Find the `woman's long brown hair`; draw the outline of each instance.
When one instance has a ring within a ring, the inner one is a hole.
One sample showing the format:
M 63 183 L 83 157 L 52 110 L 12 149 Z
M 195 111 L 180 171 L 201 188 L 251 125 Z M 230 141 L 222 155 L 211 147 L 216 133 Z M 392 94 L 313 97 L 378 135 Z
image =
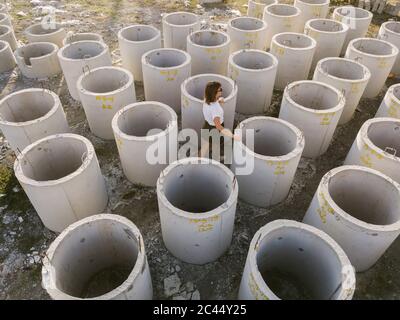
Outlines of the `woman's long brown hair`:
M 222 87 L 220 83 L 215 81 L 214 81 L 207 83 L 205 90 L 205 101 L 208 105 L 216 101 L 216 96 L 218 92 L 218 90 Z

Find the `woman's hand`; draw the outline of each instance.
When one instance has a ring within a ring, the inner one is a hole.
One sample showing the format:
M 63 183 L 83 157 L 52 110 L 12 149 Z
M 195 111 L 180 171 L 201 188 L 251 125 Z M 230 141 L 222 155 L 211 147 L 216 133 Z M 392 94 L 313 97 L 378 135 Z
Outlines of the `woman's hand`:
M 222 97 L 221 96 L 218 100 L 218 101 L 220 104 L 224 104 L 225 102 L 224 98 Z

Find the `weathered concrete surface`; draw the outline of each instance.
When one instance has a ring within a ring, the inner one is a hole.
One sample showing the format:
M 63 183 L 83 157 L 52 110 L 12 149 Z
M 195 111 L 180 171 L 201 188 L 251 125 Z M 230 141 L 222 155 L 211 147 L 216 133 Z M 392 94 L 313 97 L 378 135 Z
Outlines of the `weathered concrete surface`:
M 286 201 L 269 209 L 260 209 L 239 201 L 237 211 L 232 246 L 218 261 L 202 266 L 195 266 L 180 262 L 169 253 L 162 242 L 156 194 L 155 189 L 133 186 L 123 175 L 115 143 L 102 141 L 91 134 L 81 106 L 70 97 L 65 83 L 59 75 L 43 85 L 60 94 L 72 131 L 88 137 L 94 145 L 106 180 L 110 200 L 108 212 L 124 215 L 136 224 L 144 236 L 154 287 L 154 298 L 165 299 L 169 298 L 236 299 L 250 241 L 257 230 L 268 222 L 277 219 L 293 219 L 301 222 L 322 176 L 331 169 L 341 165 L 363 122 L 374 116 L 383 97 L 384 91 L 375 99 L 362 99 L 353 119 L 345 125 L 338 128 L 332 144 L 326 153 L 316 160 L 301 160 L 292 188 Z M 40 257 L 56 236 L 44 228 L 14 176 L 12 171 L 13 155 L 5 141 L 0 137 L 0 195 L 0 241 L 0 299 L 50 299 L 41 287 L 41 266 Z M 115 62 L 119 60 L 116 32 L 123 26 L 133 23 L 151 23 L 160 28 L 161 13 L 187 9 L 202 15 L 201 20 L 211 16 L 210 23 L 226 23 L 228 19 L 236 16 L 236 9 L 245 14 L 244 0 L 228 1 L 228 5 L 207 6 L 206 10 L 196 8 L 195 0 L 190 8 L 183 7 L 184 1 L 157 0 L 157 6 L 151 0 L 123 1 L 100 0 L 89 4 L 85 0 L 57 1 L 60 5 L 59 9 L 69 11 L 58 15 L 71 24 L 67 29 L 79 32 L 91 32 L 94 26 L 109 45 Z M 354 299 L 400 299 L 400 239 L 397 239 L 390 248 L 372 269 L 362 274 L 358 274 Z M 26 0 L 13 0 L 12 14 L 14 18 L 14 27 L 19 40 L 23 40 L 21 33 L 37 16 L 31 5 Z M 16 71 L 0 75 L 0 97 L 19 89 L 40 86 L 40 82 L 24 79 Z M 278 116 L 282 92 L 275 91 L 271 108 L 265 115 Z M 389 19 L 390 15 L 376 15 L 369 30 L 375 35 L 381 23 Z M 143 100 L 143 87 L 137 86 L 138 100 Z M 22 18 L 15 14 L 21 10 L 28 15 Z M 338 5 L 341 1 L 331 1 L 331 5 Z M 82 20 L 79 25 L 74 25 L 74 20 Z M 386 86 L 397 82 L 391 79 Z M 245 118 L 236 118 L 239 122 Z

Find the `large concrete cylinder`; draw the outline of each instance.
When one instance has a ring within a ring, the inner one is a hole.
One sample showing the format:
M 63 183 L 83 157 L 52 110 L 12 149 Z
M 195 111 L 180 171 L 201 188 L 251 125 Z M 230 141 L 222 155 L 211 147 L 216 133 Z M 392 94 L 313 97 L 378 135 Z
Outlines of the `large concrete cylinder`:
M 105 66 L 111 66 L 112 62 L 108 46 L 102 42 L 92 41 L 78 41 L 80 42 L 75 42 L 61 48 L 58 52 L 59 59 L 70 94 L 72 98 L 79 101 L 80 99 L 77 87 L 77 81 L 81 75 L 95 68 Z
M 304 28 L 306 22 L 312 19 L 324 19 L 328 16 L 330 0 L 294 0 L 294 6 L 300 9 L 301 13 L 300 14 L 300 21 L 301 27 Z
M 326 232 L 339 243 L 348 256 L 356 271 L 365 271 L 375 264 L 380 257 L 397 237 L 400 233 L 400 185 L 385 175 L 376 170 L 359 166 L 343 166 L 331 170 L 323 177 L 304 218 L 303 222 L 314 226 Z
M 51 244 L 43 260 L 42 275 L 42 285 L 53 300 L 76 300 L 81 299 L 104 300 L 152 300 L 153 292 L 150 271 L 146 255 L 143 237 L 137 227 L 125 217 L 112 214 L 99 214 L 81 220 L 69 226 Z
M 61 24 L 56 24 L 54 29 L 50 23 L 45 29 L 42 22 L 33 25 L 27 28 L 24 33 L 29 43 L 40 42 L 50 42 L 56 44 L 59 48 L 63 47 L 63 41 L 67 35 L 67 31 L 63 27 Z
M 146 101 L 158 101 L 166 104 L 175 110 L 175 112 L 180 113 L 181 107 L 181 92 L 180 88 L 183 81 L 190 77 L 191 73 L 191 58 L 189 54 L 181 50 L 165 48 L 166 49 L 156 49 L 148 52 L 143 55 L 142 59 L 143 81 Z
M 326 58 L 319 61 L 315 69 L 313 80 L 322 82 L 331 85 L 343 93 L 345 98 L 345 106 L 338 124 L 344 124 L 351 120 L 360 101 L 362 95 L 367 85 L 371 78 L 371 74 L 367 67 L 355 61 L 343 58 L 336 58 Z
M 264 12 L 264 8 L 268 5 L 272 4 L 276 4 L 279 2 L 276 0 L 248 0 L 248 5 L 247 16 L 256 18 L 261 19 L 263 19 Z
M 204 94 L 207 83 L 211 81 L 216 81 L 221 83 L 223 91 L 222 93 L 225 103 L 221 105 L 224 111 L 224 121 L 223 126 L 233 131 L 233 128 L 237 98 L 238 88 L 233 80 L 224 76 L 213 74 L 203 74 L 195 76 L 189 78 L 183 82 L 181 87 L 182 99 L 182 107 L 181 111 L 182 119 L 182 129 L 189 128 L 195 130 L 199 136 L 205 121 L 203 113 Z
M 168 250 L 176 257 L 185 262 L 195 264 L 203 264 L 215 261 L 229 248 L 232 239 L 238 192 L 238 186 L 232 172 L 224 165 L 211 159 L 197 158 L 187 158 L 175 162 L 166 168 L 161 174 L 157 182 L 157 191 L 163 241 Z
M 232 170 L 236 174 L 240 189 L 239 194 L 240 199 L 253 205 L 261 207 L 269 207 L 282 201 L 287 197 L 295 175 L 304 147 L 304 137 L 300 130 L 293 125 L 283 120 L 270 117 L 260 116 L 247 119 L 240 123 L 237 129 L 241 130 L 242 134 L 242 140 L 234 142 L 234 150 Z M 254 169 L 249 175 L 240 175 L 236 170 L 241 167 L 247 167 L 251 165 L 254 162 Z M 254 141 L 247 136 L 254 133 Z
M 400 84 L 394 84 L 388 89 L 375 116 L 376 117 L 390 117 L 400 119 Z
M 291 83 L 287 86 L 284 92 L 279 117 L 291 123 L 301 130 L 305 136 L 305 147 L 303 152 L 303 156 L 309 158 L 315 158 L 325 153 L 329 146 L 345 105 L 345 99 L 342 93 L 332 86 L 321 82 L 313 81 L 300 81 Z
M 47 136 L 59 133 L 66 133 L 70 131 L 60 99 L 54 92 L 43 89 L 25 89 L 8 95 L 0 101 L 0 128 L 11 147 L 16 152 L 20 152 L 26 147 L 34 142 Z
M 393 66 L 399 53 L 399 49 L 390 43 L 386 41 L 369 38 L 359 38 L 351 41 L 348 46 L 345 57 L 361 63 L 367 67 L 371 73 L 372 80 L 368 82 L 367 86 L 363 94 L 363 98 L 373 98 L 377 96 L 383 88 Z
M 341 54 L 344 55 L 350 41 L 357 38 L 361 38 L 366 36 L 368 29 L 374 15 L 369 11 L 361 8 L 350 6 L 342 6 L 334 9 L 332 17 L 335 20 L 343 23 L 348 25 L 349 29 L 347 33 L 346 39 L 343 45 L 342 49 Z
M 13 52 L 17 49 L 18 46 L 16 38 L 13 30 L 12 27 L 5 25 L 0 25 L 0 40 L 2 40 L 8 42 Z
M 400 50 L 400 22 L 398 21 L 387 21 L 382 24 L 379 31 L 378 35 L 378 39 L 386 40 L 387 41 L 391 43 L 395 46 Z M 392 70 L 393 74 L 400 75 L 400 55 L 398 55 L 398 56 Z
M 51 77 L 57 75 L 62 72 L 59 60 L 57 54 L 58 50 L 59 50 L 58 46 L 53 43 L 47 42 L 34 42 L 36 43 L 31 43 L 18 48 L 15 52 L 15 57 L 19 68 L 21 72 L 24 76 L 28 78 L 41 79 Z
M 172 12 L 174 13 L 165 14 L 162 19 L 164 46 L 166 48 L 173 48 L 185 51 L 187 46 L 187 36 L 192 33 L 200 30 L 200 22 L 199 18 L 196 14 L 188 12 Z
M 121 29 L 118 34 L 118 39 L 122 60 L 123 67 L 129 70 L 133 74 L 135 81 L 143 81 L 142 66 L 141 57 L 147 52 L 154 49 L 161 48 L 161 32 L 153 26 L 143 25 L 133 25 Z
M 7 13 L 8 11 L 7 4 L 5 3 L 0 3 L 0 12 L 3 13 Z
M 227 32 L 230 37 L 231 41 L 230 48 L 230 52 L 232 53 L 242 49 L 253 49 L 264 50 L 266 49 L 267 35 L 267 23 L 260 19 L 249 17 L 238 17 L 231 19 L 228 23 L 227 28 Z
M 97 41 L 104 42 L 104 41 L 101 35 L 96 33 L 70 33 L 69 32 L 63 41 L 63 44 L 64 46 L 75 42 L 82 41 Z
M 125 176 L 133 183 L 142 184 L 148 186 L 155 186 L 161 171 L 166 168 L 168 164 L 173 162 L 177 159 L 178 127 L 177 116 L 173 109 L 166 105 L 158 102 L 149 101 L 128 105 L 118 112 L 113 119 L 112 125 L 122 165 Z
M 264 12 L 263 19 L 267 24 L 267 28 L 266 51 L 270 48 L 272 39 L 274 35 L 281 33 L 288 32 L 303 32 L 303 27 L 301 26 L 300 9 L 290 5 L 284 4 L 272 4 L 265 7 Z
M 0 11 L 0 25 L 7 25 L 11 27 L 12 27 L 11 19 L 9 15 L 5 13 L 1 13 Z
M 341 247 L 330 236 L 314 227 L 293 220 L 276 220 L 267 224 L 256 232 L 251 242 L 239 290 L 239 300 L 278 300 L 282 299 L 291 300 L 351 300 L 355 290 L 355 272 L 347 256 Z
M 238 87 L 238 94 L 236 111 L 243 114 L 260 114 L 264 113 L 271 103 L 276 75 L 278 66 L 278 60 L 272 54 L 259 50 L 241 50 L 230 55 L 228 67 L 228 74 L 236 83 Z
M 8 42 L 3 40 L 0 40 L 0 73 L 1 73 L 12 70 L 16 65 L 16 60 L 10 46 Z
M 187 52 L 192 56 L 192 75 L 211 73 L 216 74 L 226 75 L 231 41 L 229 35 L 220 31 L 206 30 L 198 31 L 191 34 L 187 37 Z
M 107 204 L 108 200 L 104 179 L 102 175 L 94 148 L 90 141 L 83 137 L 75 134 L 57 134 L 39 140 L 26 147 L 18 157 L 14 165 L 14 173 L 46 228 L 56 232 L 61 232 L 69 225 L 85 217 L 103 212 Z
M 354 142 L 344 162 L 345 165 L 357 165 L 364 166 L 375 169 L 390 177 L 394 180 L 400 183 L 400 119 L 386 118 L 374 118 L 368 120 L 362 125 Z
M 129 104 L 136 102 L 136 96 L 133 76 L 127 69 L 112 67 L 102 67 L 94 69 L 89 72 L 84 74 L 78 79 L 77 86 L 80 97 L 89 125 L 91 132 L 95 135 L 103 139 L 113 140 L 114 138 L 111 122 L 115 114 L 124 107 Z
M 276 57 L 278 61 L 278 69 L 275 84 L 275 88 L 282 90 L 291 82 L 308 79 L 316 47 L 316 41 L 312 38 L 306 35 L 297 33 L 281 33 L 276 35 L 272 39 L 270 53 Z
M 313 38 L 316 42 L 316 49 L 313 58 L 313 62 L 310 70 L 314 70 L 318 62 L 323 59 L 327 57 L 339 57 L 349 28 L 348 26 L 340 22 L 334 20 L 326 19 L 313 19 L 306 22 L 304 33 L 309 36 Z

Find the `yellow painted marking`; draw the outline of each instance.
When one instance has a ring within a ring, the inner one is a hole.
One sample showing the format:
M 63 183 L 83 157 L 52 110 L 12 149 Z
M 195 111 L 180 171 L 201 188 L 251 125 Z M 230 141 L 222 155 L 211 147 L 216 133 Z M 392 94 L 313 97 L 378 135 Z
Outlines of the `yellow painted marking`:
M 249 282 L 248 284 L 251 292 L 253 296 L 256 300 L 269 300 L 269 299 L 260 289 L 256 282 L 252 273 L 250 273 L 249 278 Z
M 400 118 L 400 105 L 398 105 L 392 98 L 389 105 L 388 113 L 390 117 L 399 118 Z
M 205 51 L 210 54 L 220 54 L 222 53 L 222 49 L 220 48 L 206 48 Z
M 183 103 L 184 107 L 188 107 L 189 106 L 189 102 L 187 98 L 185 97 L 183 97 Z
M 213 222 L 218 221 L 220 218 L 220 216 L 216 216 L 206 219 L 190 219 L 189 222 L 197 224 L 198 232 L 206 232 L 212 230 L 214 226 Z
M 331 122 L 332 118 L 334 114 L 332 113 L 327 114 L 321 115 L 322 117 L 320 124 L 321 125 L 329 125 Z
M 275 175 L 283 175 L 287 172 L 285 171 L 287 164 L 288 166 L 289 161 L 280 161 L 276 162 L 268 160 L 267 163 L 268 165 L 273 166 L 275 167 L 274 174 Z
M 114 97 L 108 97 L 96 96 L 96 100 L 101 101 L 102 101 L 101 109 L 102 108 L 103 110 L 110 109 L 111 111 L 112 107 L 112 103 L 111 105 L 110 103 L 114 102 Z
M 327 219 L 326 218 L 328 213 L 332 214 L 332 215 L 334 214 L 334 210 L 333 209 L 329 204 L 324 195 L 322 192 L 319 192 L 319 198 L 320 208 L 317 209 L 317 211 L 323 223 L 326 223 Z
M 236 80 L 239 75 L 239 71 L 236 69 L 232 67 L 231 70 L 230 74 L 231 80 L 232 78 L 235 82 Z
M 285 51 L 285 49 L 280 47 L 277 47 L 275 48 L 276 54 L 280 55 L 284 55 Z
M 321 9 L 317 7 L 313 8 L 313 13 L 314 17 L 320 17 L 321 15 Z
M 351 86 L 351 93 L 357 93 L 359 90 L 359 85 L 357 83 L 353 83 Z
M 163 70 L 159 72 L 161 73 L 160 74 L 166 77 L 166 81 L 169 82 L 169 81 L 173 81 L 175 80 L 178 73 L 178 70 Z
M 384 58 L 380 58 L 378 64 L 378 68 L 386 68 L 388 63 L 387 64 L 387 60 Z
M 366 144 L 364 144 L 363 149 L 363 151 L 360 157 L 360 162 L 364 165 L 370 168 L 373 168 L 374 160 L 378 160 L 383 159 L 383 155 L 372 149 Z
M 118 137 L 116 137 L 116 142 L 118 147 L 121 147 L 123 143 L 122 140 Z

